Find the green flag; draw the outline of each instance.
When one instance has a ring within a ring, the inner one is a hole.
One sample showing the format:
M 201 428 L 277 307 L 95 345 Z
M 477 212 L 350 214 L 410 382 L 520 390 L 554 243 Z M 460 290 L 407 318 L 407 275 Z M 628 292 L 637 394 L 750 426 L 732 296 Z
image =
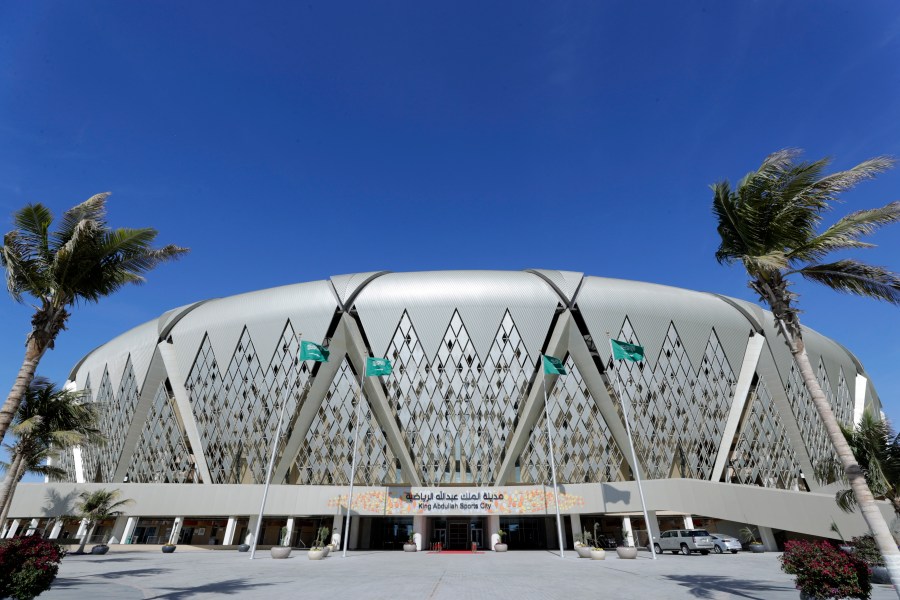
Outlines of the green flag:
M 567 374 L 566 370 L 562 361 L 558 358 L 546 355 L 542 355 L 544 372 L 546 374 L 564 375 Z
M 300 361 L 312 360 L 318 362 L 327 362 L 330 352 L 328 349 L 319 344 L 308 341 L 302 341 L 299 356 Z
M 613 360 L 623 359 L 637 362 L 644 360 L 644 347 L 616 340 L 610 339 L 610 342 L 612 350 Z
M 392 366 L 390 360 L 383 358 L 366 357 L 366 369 L 365 373 L 366 377 L 373 376 L 389 375 L 392 371 Z

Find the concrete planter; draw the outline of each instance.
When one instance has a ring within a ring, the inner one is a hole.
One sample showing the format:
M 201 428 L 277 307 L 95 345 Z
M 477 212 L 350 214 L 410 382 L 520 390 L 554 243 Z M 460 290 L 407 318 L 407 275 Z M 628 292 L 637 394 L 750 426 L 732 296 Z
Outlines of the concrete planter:
M 174 553 L 176 546 L 174 545 L 166 544 L 161 547 L 162 554 L 163 553 Z
M 97 545 L 92 547 L 90 554 L 95 555 L 104 555 L 109 551 L 109 547 L 104 544 L 100 544 L 102 545 Z
M 323 550 L 324 553 L 323 558 L 327 558 L 329 555 L 331 551 L 331 547 L 329 546 L 325 546 Z
M 620 546 L 616 548 L 617 555 L 621 559 L 636 559 L 637 555 L 637 547 Z
M 287 546 L 273 546 L 270 550 L 271 557 L 274 559 L 285 559 L 289 557 L 291 553 L 291 547 Z
M 586 546 L 579 546 L 575 548 L 576 552 L 580 558 L 586 558 L 591 559 L 591 548 Z
M 415 544 L 413 543 L 404 543 L 403 548 L 404 552 L 416 552 L 417 548 Z
M 312 549 L 308 551 L 308 556 L 309 560 L 322 560 L 325 556 L 325 549 L 316 549 L 314 550 Z
M 600 548 L 591 548 L 590 553 L 592 560 L 604 560 L 606 555 L 605 549 Z
M 878 584 L 890 584 L 891 582 L 887 567 L 883 566 L 872 566 L 871 569 L 872 572 L 871 579 L 872 582 Z
M 494 548 L 495 552 L 507 552 L 508 548 L 508 545 L 504 543 L 498 543 L 494 545 Z
M 764 545 L 762 544 L 750 544 L 749 547 L 752 553 L 764 553 L 766 550 Z

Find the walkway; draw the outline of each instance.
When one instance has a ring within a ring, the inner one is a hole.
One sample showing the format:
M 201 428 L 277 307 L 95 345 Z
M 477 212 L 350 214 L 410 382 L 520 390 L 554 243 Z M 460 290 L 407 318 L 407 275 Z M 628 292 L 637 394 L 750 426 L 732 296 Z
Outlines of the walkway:
M 459 600 L 508 598 L 515 600 L 570 600 L 578 597 L 694 599 L 796 600 L 798 596 L 791 578 L 780 571 L 776 553 L 699 556 L 663 556 L 654 563 L 645 552 L 636 560 L 618 560 L 612 551 L 604 562 L 579 559 L 573 552 L 564 559 L 546 552 L 520 552 L 448 555 L 394 552 L 353 552 L 345 559 L 334 555 L 322 561 L 309 561 L 304 554 L 296 554 L 287 560 L 272 560 L 266 550 L 251 562 L 246 554 L 229 551 L 178 552 L 167 556 L 157 552 L 117 552 L 115 546 L 106 556 L 71 556 L 64 559 L 55 587 L 41 596 L 41 600 L 203 599 L 230 596 L 271 600 L 302 597 L 338 597 L 358 600 L 402 598 Z M 896 599 L 890 587 L 875 586 L 873 600 Z

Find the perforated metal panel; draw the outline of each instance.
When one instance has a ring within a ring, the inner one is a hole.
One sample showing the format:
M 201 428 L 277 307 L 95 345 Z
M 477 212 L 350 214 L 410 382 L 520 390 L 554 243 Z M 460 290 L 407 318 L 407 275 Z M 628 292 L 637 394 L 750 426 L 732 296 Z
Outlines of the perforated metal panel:
M 184 432 L 177 417 L 173 399 L 166 392 L 165 382 L 161 382 L 158 387 L 149 413 L 142 429 L 140 441 L 135 448 L 128 471 L 129 481 L 135 483 L 198 483 L 199 479 L 189 452 Z
M 834 480 L 831 466 L 838 463 L 836 454 L 804 383 L 797 366 L 792 360 L 786 389 L 788 400 L 800 430 L 813 467 L 818 475 L 826 484 Z M 827 376 L 823 379 L 824 370 L 819 369 L 820 384 L 827 383 Z M 830 393 L 830 383 L 827 391 L 826 398 Z
M 558 483 L 594 483 L 623 480 L 624 458 L 573 360 L 569 356 L 565 363 L 568 374 L 558 378 L 550 391 L 549 413 L 553 429 L 554 456 L 556 463 Z M 517 462 L 518 482 L 534 484 L 550 484 L 551 480 L 545 412 L 542 412 L 530 435 L 529 440 Z
M 288 322 L 269 365 L 261 365 L 247 328 L 243 330 L 224 373 L 220 372 L 220 367 L 208 338 L 204 339 L 187 380 L 187 389 L 213 483 L 262 483 L 282 403 L 287 401 L 286 416 L 279 435 L 283 436 L 299 406 L 310 373 L 308 364 L 297 361 L 299 340 Z
M 635 448 L 647 470 L 646 478 L 663 478 L 675 476 L 708 479 L 712 471 L 733 395 L 736 378 L 714 331 L 710 335 L 699 369 L 695 371 L 688 358 L 674 325 L 670 324 L 660 354 L 654 362 L 648 356 L 642 363 L 623 360 L 609 361 L 607 369 L 618 380 L 617 394 L 624 393 L 629 402 Z M 617 339 L 637 344 L 641 344 L 627 317 Z M 621 417 L 623 411 L 617 398 L 616 404 Z
M 434 357 L 428 360 L 409 315 L 404 313 L 390 343 L 387 355 L 394 363 L 394 371 L 386 380 L 390 410 L 400 424 L 405 442 L 419 467 L 421 479 L 429 485 L 441 483 L 473 483 L 488 486 L 496 477 L 502 453 L 517 417 L 521 411 L 531 369 L 525 345 L 509 312 L 503 315 L 486 357 L 478 356 L 460 313 L 454 312 Z
M 355 409 L 359 392 L 359 380 L 345 358 L 312 422 L 291 470 L 292 483 L 323 485 L 337 485 L 348 484 L 350 479 L 356 421 Z M 384 433 L 377 421 L 367 400 L 363 397 L 361 409 L 357 459 L 354 483 L 362 485 L 379 485 L 397 482 L 398 468 L 396 459 L 386 440 Z
M 726 480 L 736 481 L 737 483 L 782 489 L 798 489 L 800 485 L 800 467 L 796 457 L 796 453 L 782 424 L 780 416 L 764 380 L 760 377 L 752 393 L 749 405 L 733 451 L 730 457 Z

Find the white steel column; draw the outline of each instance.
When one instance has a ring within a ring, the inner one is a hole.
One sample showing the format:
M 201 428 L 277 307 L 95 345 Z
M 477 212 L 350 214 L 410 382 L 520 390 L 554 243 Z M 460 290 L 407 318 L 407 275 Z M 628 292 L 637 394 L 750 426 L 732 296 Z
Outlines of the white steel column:
M 764 336 L 755 332 L 751 332 L 746 348 L 742 365 L 735 387 L 729 414 L 725 424 L 715 463 L 710 476 L 710 481 L 720 481 L 731 450 L 731 446 L 738 429 L 753 379 L 765 341 Z
M 39 524 L 39 519 L 35 518 L 30 520 L 29 525 L 25 533 L 26 536 L 30 536 L 34 534 Z
M 865 407 L 865 397 L 867 389 L 867 378 L 860 374 L 857 373 L 855 383 L 854 416 L 854 424 L 859 424 L 861 420 Z
M 683 524 L 685 529 L 694 529 L 694 523 L 691 515 L 684 515 L 683 518 Z
M 80 539 L 87 535 L 88 527 L 88 522 L 85 518 L 80 521 L 79 527 L 76 534 L 76 538 Z
M 281 544 L 291 546 L 292 544 L 293 533 L 295 528 L 295 517 L 288 517 L 286 523 L 286 529 L 284 541 Z
M 622 522 L 622 527 L 623 539 L 626 546 L 631 547 L 635 546 L 635 543 L 631 518 L 629 517 L 623 517 Z
M 14 537 L 18 529 L 21 524 L 21 519 L 13 519 L 10 524 L 7 530 L 5 538 L 10 538 Z
M 500 515 L 488 515 L 487 518 L 488 538 L 490 541 L 490 549 L 494 551 L 494 546 L 498 543 L 502 543 L 502 540 L 499 534 L 500 526 Z
M 228 519 L 225 531 L 223 538 L 223 545 L 234 545 L 234 540 L 233 540 L 235 532 L 237 520 L 237 516 L 230 516 Z
M 126 522 L 124 531 L 123 531 L 121 543 L 124 544 L 130 544 L 135 529 L 138 522 L 138 517 L 128 517 Z
M 415 541 L 418 551 L 421 551 L 425 548 L 423 548 L 427 525 L 427 517 L 424 515 L 416 515 L 414 518 L 414 527 Z
M 58 539 L 59 535 L 62 530 L 63 524 L 62 520 L 58 519 L 55 522 L 53 527 L 50 532 L 49 539 Z
M 73 458 L 75 473 L 76 483 L 84 483 L 86 482 L 84 474 L 82 452 L 80 446 L 76 446 L 72 448 L 73 454 Z
M 174 523 L 173 528 L 169 537 L 168 542 L 170 544 L 177 544 L 180 533 L 182 528 L 184 517 L 176 517 Z

